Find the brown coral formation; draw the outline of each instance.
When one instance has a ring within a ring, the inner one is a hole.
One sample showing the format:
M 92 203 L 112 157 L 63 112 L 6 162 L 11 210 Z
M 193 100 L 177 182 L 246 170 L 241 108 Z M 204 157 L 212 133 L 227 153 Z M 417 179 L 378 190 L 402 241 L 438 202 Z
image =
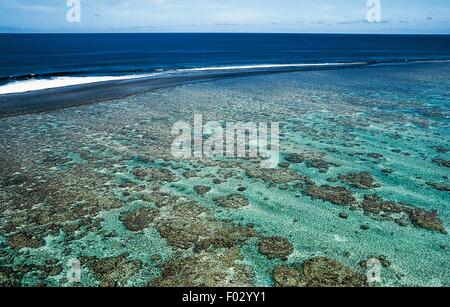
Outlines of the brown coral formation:
M 20 287 L 21 284 L 19 279 L 15 271 L 11 268 L 9 268 L 2 266 L 0 269 L 0 288 L 7 288 Z
M 173 208 L 169 216 L 161 219 L 157 224 L 157 228 L 163 238 L 167 240 L 170 245 L 182 249 L 194 248 L 196 250 L 202 250 L 207 249 L 212 246 L 217 247 L 230 248 L 244 242 L 250 238 L 256 236 L 256 234 L 253 229 L 240 226 L 234 226 L 228 225 L 220 221 L 215 220 L 207 216 L 208 210 L 196 204 L 191 202 Z
M 352 192 L 342 187 L 334 187 L 326 185 L 320 186 L 312 185 L 305 190 L 306 194 L 313 198 L 327 201 L 337 205 L 348 206 L 356 203 L 356 199 L 353 195 Z
M 367 285 L 366 277 L 353 271 L 352 269 L 335 260 L 323 257 L 318 257 L 307 260 L 301 265 L 285 266 L 287 265 L 278 266 L 275 270 L 273 276 L 276 287 L 366 287 Z
M 339 176 L 339 179 L 351 185 L 356 188 L 363 189 L 368 189 L 379 188 L 380 186 L 375 180 L 371 174 L 367 172 L 362 172 L 360 173 L 352 173 L 345 175 L 343 175 Z
M 243 259 L 240 254 L 240 245 L 258 234 L 251 227 L 235 226 L 214 219 L 208 214 L 209 210 L 193 202 L 190 202 L 173 207 L 169 215 L 160 218 L 157 228 L 161 235 L 171 246 L 183 250 L 192 249 L 193 255 L 183 259 L 176 258 L 165 263 L 162 276 L 151 282 L 151 286 L 163 287 L 176 286 L 251 286 L 253 274 L 250 267 L 238 262 Z
M 305 157 L 301 154 L 293 153 L 289 154 L 284 158 L 287 160 L 287 161 L 295 164 L 299 164 L 304 162 L 305 161 Z
M 205 250 L 210 247 L 219 248 L 231 248 L 239 245 L 246 242 L 249 239 L 258 235 L 251 227 L 237 226 L 222 225 L 222 228 L 215 229 L 215 231 L 208 235 L 200 239 L 196 244 L 196 250 Z
M 255 178 L 260 179 L 267 182 L 278 184 L 283 184 L 290 183 L 298 181 L 302 181 L 311 182 L 310 178 L 306 176 L 299 175 L 299 174 L 291 170 L 287 169 L 268 169 L 254 168 L 246 167 L 245 170 L 247 176 L 251 178 Z
M 339 167 L 339 165 L 325 160 L 325 154 L 321 153 L 308 152 L 304 153 L 293 153 L 289 154 L 284 158 L 289 162 L 295 164 L 299 164 L 304 163 L 308 168 L 312 168 L 319 169 L 320 172 L 325 173 L 329 170 L 330 167 Z
M 245 196 L 238 194 L 233 194 L 228 196 L 218 197 L 214 199 L 214 200 L 216 204 L 222 207 L 234 209 L 238 209 L 249 205 L 249 201 L 248 200 Z
M 280 265 L 275 268 L 273 275 L 273 279 L 276 287 L 283 287 L 287 288 L 300 287 L 306 287 L 306 283 L 303 278 L 303 273 L 301 268 L 296 268 L 292 266 Z
M 318 257 L 306 261 L 303 265 L 303 269 L 304 279 L 308 287 L 364 287 L 367 285 L 365 276 L 356 273 L 352 270 L 338 261 L 322 257 Z
M 173 205 L 177 202 L 178 198 L 178 197 L 172 195 L 172 194 L 164 192 L 158 190 L 153 192 L 153 193 L 149 195 L 144 193 L 141 197 L 144 201 L 155 204 L 158 208 L 160 208 L 168 206 Z
M 158 211 L 152 208 L 141 208 L 135 210 L 131 212 L 125 213 L 119 218 L 127 229 L 134 232 L 141 231 L 149 227 L 156 217 L 158 213 Z
M 207 186 L 197 186 L 193 188 L 195 189 L 193 190 L 195 190 L 197 194 L 202 196 L 207 194 L 209 191 L 210 193 L 211 187 Z
M 384 200 L 380 197 L 375 195 L 369 195 L 364 197 L 364 201 L 362 202 L 361 206 L 365 214 L 377 216 L 387 220 L 392 220 L 404 226 L 408 221 L 404 219 L 409 219 L 412 224 L 417 227 L 437 231 L 442 233 L 446 233 L 446 231 L 436 212 L 425 211 L 424 209 L 416 208 L 406 205 Z M 404 217 L 402 219 L 399 215 Z
M 253 285 L 253 274 L 250 267 L 238 262 L 243 259 L 240 255 L 239 248 L 233 248 L 222 251 L 218 250 L 211 252 L 203 252 L 184 259 L 176 259 L 165 264 L 163 268 L 162 276 L 152 281 L 149 286 L 156 287 L 249 287 Z
M 170 182 L 174 182 L 179 181 L 179 179 L 174 173 L 167 169 L 149 168 L 141 168 L 133 170 L 133 174 L 138 178 L 141 180 L 153 181 Z
M 293 245 L 286 238 L 280 237 L 269 237 L 261 240 L 259 246 L 259 252 L 264 255 L 269 259 L 284 258 L 290 255 L 294 250 Z
M 45 245 L 45 241 L 41 238 L 27 233 L 19 233 L 14 235 L 13 235 L 9 238 L 8 243 L 11 248 L 14 249 L 30 248 L 34 249 L 39 248 Z
M 100 281 L 100 287 L 121 287 L 126 286 L 128 281 L 134 274 L 138 273 L 141 268 L 142 264 L 139 260 L 133 260 L 129 259 L 129 255 L 125 253 L 116 257 L 98 259 L 94 257 L 87 257 L 82 260 L 93 272 Z
M 329 169 L 331 167 L 339 167 L 339 165 L 334 163 L 332 163 L 320 158 L 312 158 L 314 159 L 309 159 L 305 162 L 307 167 L 309 168 L 313 168 L 317 169 L 322 173 L 326 173 Z
M 420 228 L 446 233 L 446 231 L 441 221 L 436 212 L 429 211 L 404 204 L 384 200 L 380 197 L 376 195 L 366 195 L 363 201 L 359 203 L 350 191 L 342 187 L 322 186 L 311 185 L 304 192 L 312 198 L 323 200 L 341 206 L 349 206 L 355 209 L 362 209 L 366 215 L 386 220 L 390 220 L 395 222 L 401 226 L 406 226 L 410 224 Z M 368 226 L 364 225 L 364 230 L 368 230 Z
M 419 208 L 409 209 L 409 215 L 413 224 L 417 227 L 437 231 L 443 233 L 447 233 L 441 221 L 436 212 L 430 212 Z
M 199 240 L 202 234 L 207 233 L 207 227 L 203 213 L 208 211 L 194 203 L 186 203 L 172 209 L 171 214 L 158 222 L 157 224 L 157 228 L 163 238 L 167 240 L 169 244 L 175 247 L 183 249 L 187 249 L 194 246 Z

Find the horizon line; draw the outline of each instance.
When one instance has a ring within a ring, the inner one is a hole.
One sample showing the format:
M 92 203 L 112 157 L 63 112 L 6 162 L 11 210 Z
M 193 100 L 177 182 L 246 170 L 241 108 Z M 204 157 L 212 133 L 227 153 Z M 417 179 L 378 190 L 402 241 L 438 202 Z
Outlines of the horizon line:
M 103 31 L 95 32 L 97 31 L 89 32 L 23 32 L 4 32 L 0 31 L 0 35 L 10 34 L 14 35 L 19 34 L 27 35 L 52 34 L 60 35 L 69 34 L 135 34 L 273 34 L 296 35 L 394 35 L 415 36 L 419 35 L 426 36 L 450 36 L 450 33 L 384 33 L 380 32 L 376 33 L 356 32 L 235 32 L 217 31 L 219 32 L 211 31 L 184 31 L 162 32 L 129 32 L 113 31 L 109 32 Z

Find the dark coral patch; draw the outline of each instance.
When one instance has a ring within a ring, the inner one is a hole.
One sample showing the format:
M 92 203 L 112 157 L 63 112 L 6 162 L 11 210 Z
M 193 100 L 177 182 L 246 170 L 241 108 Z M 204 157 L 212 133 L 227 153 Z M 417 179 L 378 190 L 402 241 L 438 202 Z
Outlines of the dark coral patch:
M 141 180 L 154 181 L 170 182 L 174 182 L 179 181 L 179 179 L 174 173 L 167 169 L 149 168 L 141 168 L 133 170 L 133 174 L 138 178 Z
M 290 163 L 286 162 L 281 162 L 277 165 L 281 168 L 288 168 L 290 167 Z
M 356 203 L 356 199 L 353 195 L 352 192 L 342 187 L 334 187 L 326 185 L 322 186 L 318 186 L 312 185 L 314 186 L 309 186 L 306 190 L 306 192 L 310 197 L 327 201 L 338 205 L 347 206 Z
M 444 167 L 450 168 L 450 160 L 447 160 L 436 158 L 432 160 L 433 163 L 439 166 Z
M 288 154 L 285 159 L 289 162 L 296 164 L 299 164 L 304 162 L 305 161 L 305 157 L 303 155 L 294 153 L 292 154 Z
M 187 171 L 182 174 L 184 178 L 188 179 L 198 177 L 200 176 L 194 171 Z
M 378 159 L 383 158 L 383 155 L 378 153 L 369 153 L 367 156 L 371 158 Z
M 157 224 L 157 228 L 163 238 L 165 238 L 170 245 L 182 249 L 187 249 L 192 248 L 197 251 L 205 250 L 210 247 L 223 248 L 231 248 L 244 242 L 250 238 L 256 236 L 256 232 L 251 227 L 234 226 L 211 218 L 206 215 L 208 210 L 192 202 L 175 207 L 168 216 L 161 219 Z
M 154 191 L 153 193 L 149 195 L 145 194 L 141 196 L 142 200 L 147 201 L 145 202 L 153 203 L 159 208 L 165 207 L 170 205 L 174 205 L 177 201 L 178 197 L 174 196 L 169 193 L 164 192 L 160 191 Z
M 233 194 L 223 197 L 218 197 L 214 199 L 215 203 L 218 205 L 226 208 L 237 209 L 248 206 L 249 205 L 249 201 L 248 200 L 245 196 L 238 194 Z
M 121 287 L 126 286 L 128 280 L 140 270 L 143 264 L 138 260 L 132 260 L 128 259 L 129 255 L 126 253 L 119 256 L 100 259 L 93 257 L 84 257 L 83 262 L 87 263 L 87 265 L 94 273 L 96 277 L 100 280 L 100 287 Z
M 441 191 L 450 192 L 450 185 L 443 184 L 439 183 L 428 182 L 426 183 L 429 187 L 430 186 L 437 190 Z
M 307 152 L 303 153 L 293 153 L 289 154 L 284 158 L 289 162 L 294 164 L 298 164 L 305 163 L 308 168 L 313 168 L 318 169 L 323 173 L 327 172 L 330 167 L 334 166 L 339 168 L 339 165 L 334 163 L 329 162 L 324 159 L 325 154 L 321 153 L 311 152 Z
M 245 169 L 247 177 L 261 179 L 268 182 L 280 184 L 287 183 L 298 181 L 312 182 L 309 177 L 300 175 L 297 173 L 289 169 L 272 169 L 250 168 Z
M 223 251 L 218 250 L 209 252 L 205 251 L 183 259 L 175 259 L 169 262 L 164 265 L 162 275 L 151 282 L 148 286 L 155 287 L 248 287 L 253 286 L 253 273 L 250 267 L 244 264 L 240 263 L 242 259 L 239 248 L 234 248 Z
M 371 174 L 367 172 L 363 172 L 359 173 L 352 173 L 345 175 L 339 176 L 339 179 L 351 185 L 356 188 L 363 189 L 371 189 L 380 187 L 380 186 L 375 180 Z
M 314 168 L 319 170 L 320 172 L 325 173 L 329 170 L 330 167 L 339 167 L 339 165 L 334 163 L 329 162 L 321 158 L 312 158 L 314 159 L 310 159 L 306 160 L 306 166 L 309 168 Z
M 251 227 L 244 227 L 240 226 L 234 227 L 227 225 L 223 225 L 221 227 L 212 232 L 208 235 L 200 239 L 196 244 L 196 250 L 205 250 L 212 246 L 216 248 L 231 248 L 235 246 L 245 242 L 249 239 L 258 235 Z
M 27 233 L 19 233 L 14 235 L 13 235 L 8 239 L 8 243 L 11 248 L 14 249 L 30 248 L 35 249 L 39 248 L 45 245 L 45 241 L 41 238 Z
M 293 245 L 286 238 L 280 237 L 269 237 L 261 240 L 259 247 L 259 252 L 264 255 L 269 259 L 282 258 L 289 256 L 294 250 Z
M 432 147 L 437 151 L 435 152 L 442 153 L 446 153 L 450 152 L 450 148 L 442 147 Z
M 338 261 L 323 257 L 318 257 L 306 261 L 303 266 L 304 279 L 308 287 L 363 287 L 367 286 L 366 277 L 355 272 L 351 269 L 339 262 Z
M 195 190 L 197 194 L 202 196 L 208 193 L 211 189 L 211 187 L 207 186 L 198 186 L 194 187 L 194 189 Z
M 276 287 L 366 287 L 367 285 L 366 277 L 353 271 L 352 269 L 335 260 L 323 257 L 317 257 L 308 260 L 303 263 L 303 265 L 295 265 L 289 266 L 283 265 L 276 268 L 273 276 Z
M 17 276 L 17 272 L 11 268 L 3 266 L 2 266 L 0 270 L 0 288 L 7 288 L 20 287 L 21 283 L 19 277 Z
M 419 228 L 437 231 L 442 233 L 446 233 L 446 231 L 436 212 L 432 212 L 406 205 L 384 200 L 380 197 L 376 195 L 366 195 L 361 205 L 362 208 L 367 215 L 374 215 L 386 220 L 392 220 L 398 223 L 399 225 L 404 226 L 408 224 L 408 222 Z
M 366 195 L 361 205 L 363 210 L 367 214 L 373 214 L 378 215 L 396 213 L 400 213 L 404 211 L 404 207 L 394 202 L 384 200 L 380 197 L 376 195 Z
M 276 287 L 284 287 L 288 288 L 297 287 L 306 287 L 306 284 L 303 278 L 302 272 L 301 268 L 296 268 L 292 266 L 280 265 L 275 268 L 273 275 L 273 279 Z
M 443 225 L 436 212 L 431 212 L 421 209 L 413 209 L 409 212 L 412 223 L 417 227 L 436 231 L 443 233 L 447 233 Z
M 207 211 L 207 210 L 194 203 L 187 203 L 176 207 L 172 210 L 170 216 L 158 222 L 157 228 L 162 237 L 166 239 L 170 245 L 184 249 L 189 249 L 195 245 L 203 234 L 208 234 L 207 225 L 200 216 Z
M 156 217 L 158 213 L 156 209 L 150 208 L 141 208 L 131 212 L 123 214 L 120 218 L 125 227 L 129 230 L 134 232 L 141 231 L 149 227 Z

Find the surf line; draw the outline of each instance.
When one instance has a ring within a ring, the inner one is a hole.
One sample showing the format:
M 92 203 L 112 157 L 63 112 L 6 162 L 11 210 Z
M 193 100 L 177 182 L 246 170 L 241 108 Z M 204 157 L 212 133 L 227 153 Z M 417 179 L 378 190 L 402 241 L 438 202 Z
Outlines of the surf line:
M 182 301 L 185 302 L 197 302 L 208 303 L 212 306 L 215 302 L 217 297 L 217 294 L 198 294 L 191 292 L 193 291 L 188 291 L 190 292 L 188 293 L 183 294 L 183 298 Z

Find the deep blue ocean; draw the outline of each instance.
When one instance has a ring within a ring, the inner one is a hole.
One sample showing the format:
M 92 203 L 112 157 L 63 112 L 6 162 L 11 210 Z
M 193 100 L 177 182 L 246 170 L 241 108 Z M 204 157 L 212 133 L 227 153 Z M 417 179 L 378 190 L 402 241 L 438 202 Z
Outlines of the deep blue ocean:
M 132 74 L 166 70 L 206 67 L 244 65 L 279 64 L 337 63 L 367 62 L 371 63 L 422 60 L 450 60 L 450 36 L 386 35 L 333 35 L 311 34 L 0 34 L 0 82 L 4 84 L 14 81 L 33 78 L 51 78 L 57 76 L 94 76 Z

